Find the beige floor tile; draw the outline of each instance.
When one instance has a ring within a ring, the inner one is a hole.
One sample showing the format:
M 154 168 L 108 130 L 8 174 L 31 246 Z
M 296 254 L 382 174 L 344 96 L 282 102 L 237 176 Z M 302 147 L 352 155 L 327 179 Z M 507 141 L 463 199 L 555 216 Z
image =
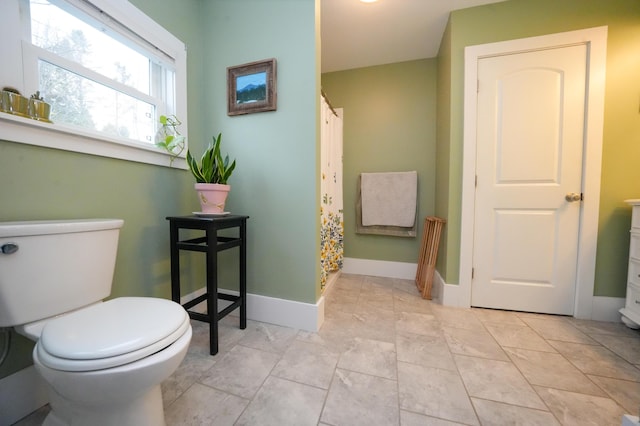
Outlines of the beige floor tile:
M 637 415 L 640 407 L 640 383 L 632 381 L 616 379 L 590 375 L 588 377 L 605 391 L 606 393 L 629 413 Z
M 238 318 L 230 315 L 219 322 L 218 333 L 218 342 L 219 350 L 218 355 L 222 355 L 234 346 L 245 334 L 245 330 L 239 329 Z M 199 321 L 191 320 L 192 331 L 193 333 L 189 349 L 189 353 L 196 354 L 206 357 L 210 357 L 209 338 L 209 324 Z M 221 357 L 219 356 L 213 358 L 216 359 Z
M 598 342 L 627 361 L 633 364 L 640 364 L 640 336 L 629 336 L 629 337 L 617 335 L 603 334 L 592 334 L 591 337 Z
M 566 318 L 570 323 L 584 333 L 589 335 L 594 334 L 603 334 L 618 335 L 622 337 L 640 337 L 640 331 L 631 329 L 622 323 L 620 322 L 608 322 L 588 320 L 573 318 Z
M 338 280 L 329 290 L 324 292 L 324 296 L 327 300 L 338 301 L 344 297 L 358 297 L 361 291 L 359 286 L 352 286 L 348 284 L 345 284 L 342 280 Z
M 354 313 L 358 305 L 359 294 L 355 294 L 347 293 L 343 295 L 340 290 L 336 290 L 331 297 L 325 300 L 325 316 L 330 317 L 334 313 L 344 312 L 350 314 Z
M 180 425 L 189 425 L 193 426 L 200 425 L 204 426 L 215 425 L 223 426 L 233 424 L 238 418 L 250 401 L 197 383 L 192 386 L 179 398 L 173 403 L 169 405 L 165 408 L 165 418 L 167 426 Z
M 539 410 L 512 405 L 476 398 L 471 398 L 479 418 L 483 426 L 499 426 L 508 425 L 531 426 L 549 426 L 560 425 L 552 413 L 548 411 Z
M 549 341 L 549 343 L 575 366 L 584 373 L 613 378 L 636 381 L 640 382 L 640 370 L 606 348 L 601 346 L 587 345 L 573 343 L 554 341 Z
M 432 306 L 433 302 L 423 299 L 419 295 L 401 291 L 394 291 L 393 298 L 393 307 L 395 312 L 411 312 L 427 314 L 433 314 Z
M 398 380 L 400 408 L 405 410 L 422 414 L 429 416 L 470 425 L 475 425 L 479 424 L 471 403 L 459 374 L 453 371 L 398 362 Z
M 537 409 L 545 409 L 544 405 L 531 386 L 514 365 L 510 362 L 485 359 L 459 355 L 455 355 L 454 358 L 467 391 L 470 396 L 485 399 Z
M 459 426 L 464 424 L 437 418 L 401 410 L 400 415 L 401 418 L 400 421 L 401 426 Z
M 586 344 L 598 344 L 594 340 L 574 326 L 568 320 L 563 317 L 541 317 L 522 317 L 523 321 L 538 333 L 543 339 Z
M 396 349 L 393 343 L 386 342 L 368 339 L 355 338 L 353 346 L 344 352 L 340 357 L 337 367 L 343 369 L 395 380 L 397 378 L 396 357 Z
M 607 396 L 604 392 L 586 376 L 575 367 L 561 355 L 557 353 L 551 353 L 512 348 L 504 348 L 511 359 L 530 384 L 566 390 L 599 396 Z
M 381 310 L 377 310 L 364 305 L 360 305 L 357 311 L 353 315 L 353 326 L 352 330 L 353 336 L 369 339 L 383 341 L 392 343 L 395 342 L 395 327 L 392 319 L 394 315 L 393 311 Z
M 336 284 L 340 283 L 344 285 L 346 285 L 350 287 L 356 286 L 360 287 L 362 282 L 364 278 L 364 276 L 363 275 L 355 274 L 351 274 L 342 272 L 339 277 L 339 280 L 336 281 Z
M 525 312 L 513 311 L 517 316 L 524 321 L 526 319 L 537 319 L 560 320 L 567 320 L 572 318 L 564 315 L 559 315 L 539 313 L 529 312 Z
M 366 276 L 362 276 L 362 280 L 361 291 L 370 293 L 372 292 L 387 293 L 391 293 L 393 290 L 393 282 L 396 281 L 392 278 L 381 277 L 375 276 L 368 276 L 364 275 Z
M 340 355 L 329 347 L 312 343 L 308 343 L 297 340 L 289 347 L 271 373 L 271 375 L 328 390 L 339 356 Z
M 538 393 L 563 426 L 584 426 L 588 425 L 599 426 L 619 426 L 624 412 L 622 408 L 611 399 L 560 390 L 541 387 L 535 387 Z
M 311 332 L 300 330 L 296 336 L 296 340 L 304 341 L 327 346 L 337 352 L 341 352 L 350 348 L 353 344 L 354 340 L 357 335 L 355 331 L 356 327 L 356 320 L 352 314 L 344 314 L 337 317 L 326 318 L 321 328 L 318 332 Z
M 472 308 L 471 311 L 478 319 L 484 323 L 498 323 L 503 324 L 522 325 L 522 326 L 526 325 L 518 316 L 517 312 L 494 309 Z
M 219 331 L 218 329 L 219 336 L 218 341 L 219 351 L 216 356 L 222 355 L 227 352 L 237 344 L 240 340 L 246 336 L 247 331 L 239 328 L 239 320 L 236 316 L 229 315 L 223 319 L 223 321 L 219 323 Z M 208 343 L 203 343 L 202 349 L 209 357 L 209 352 Z M 207 331 L 206 333 L 205 342 L 208 342 L 208 324 L 204 324 Z M 254 321 L 248 321 L 249 325 Z M 193 325 L 196 321 L 192 321 Z
M 396 341 L 397 360 L 400 361 L 419 365 L 456 371 L 456 366 L 446 341 L 444 335 L 436 336 L 428 336 L 405 333 L 398 333 Z
M 429 336 L 438 336 L 442 335 L 440 324 L 436 317 L 432 314 L 416 312 L 396 312 L 395 329 L 396 332 L 417 334 Z
M 298 331 L 294 329 L 260 322 L 251 321 L 247 323 L 245 335 L 239 342 L 239 344 L 256 349 L 280 354 L 284 353 L 289 346 L 295 339 Z
M 275 426 L 290 425 L 302 426 L 307 425 L 317 425 L 325 398 L 326 391 L 310 386 L 274 377 L 269 377 L 238 420 L 235 425 Z
M 199 381 L 203 384 L 245 398 L 252 398 L 255 394 L 278 361 L 280 357 L 276 354 L 238 345 L 221 358 Z
M 350 425 L 357 426 L 390 425 L 399 425 L 398 390 L 397 381 L 340 369 L 336 369 L 335 375 L 328 393 L 326 401 L 321 417 L 321 421 L 333 425 Z
M 358 294 L 361 290 L 363 280 L 361 276 L 352 275 L 346 274 L 342 274 L 339 278 L 333 285 L 330 290 L 330 292 L 337 290 L 342 290 L 347 292 L 354 293 Z
M 481 330 L 471 330 L 449 327 L 443 327 L 443 329 L 447 342 L 452 353 L 490 359 L 503 360 L 507 361 L 509 359 L 502 349 L 491 335 L 487 331 Z
M 325 293 L 325 322 L 318 333 L 250 321 L 246 330 L 239 330 L 237 310 L 219 323 L 219 354 L 209 356 L 209 324 L 192 320 L 193 338 L 185 361 L 162 386 L 168 425 L 225 424 L 315 424 L 327 426 L 346 425 L 434 425 L 439 426 L 491 424 L 554 424 L 554 418 L 564 425 L 620 425 L 621 411 L 636 413 L 640 395 L 639 331 L 630 330 L 621 324 L 590 321 L 566 317 L 475 308 L 467 309 L 443 306 L 421 298 L 413 280 L 405 280 L 342 274 Z M 39 426 L 50 409 L 48 405 L 19 422 L 18 426 Z
M 391 292 L 387 293 L 374 292 L 370 293 L 365 292 L 361 292 L 358 299 L 358 308 L 362 310 L 386 311 L 393 312 L 393 295 Z
M 199 352 L 195 352 L 189 351 L 185 357 L 181 364 L 175 372 L 161 384 L 163 400 L 165 406 L 171 403 L 190 387 L 208 370 L 215 364 L 216 358 L 209 355 L 204 355 Z
M 509 323 L 485 323 L 485 326 L 488 331 L 502 347 L 510 347 L 549 352 L 557 352 L 549 344 L 528 326 Z
M 474 313 L 469 309 L 458 308 L 439 305 L 434 305 L 433 310 L 435 317 L 441 322 L 443 326 L 459 328 L 469 330 L 478 330 L 485 331 L 482 323 Z
M 358 302 L 354 308 L 353 313 L 355 319 L 361 317 L 366 319 L 364 321 L 384 326 L 386 328 L 391 329 L 390 324 L 393 323 L 394 314 L 393 309 L 393 297 L 389 295 L 383 295 L 379 297 L 386 300 L 378 306 L 374 303 L 369 303 L 366 301 L 367 297 L 361 295 L 358 299 Z M 368 296 L 369 299 L 375 299 L 377 296 Z
M 414 280 L 395 279 L 392 281 L 392 285 L 395 292 L 399 291 L 416 297 L 420 297 L 420 294 L 418 290 Z

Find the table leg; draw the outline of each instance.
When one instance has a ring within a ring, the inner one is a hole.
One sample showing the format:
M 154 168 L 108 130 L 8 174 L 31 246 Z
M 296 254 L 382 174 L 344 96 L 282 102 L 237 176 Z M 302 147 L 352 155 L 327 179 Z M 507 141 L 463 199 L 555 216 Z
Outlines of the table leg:
M 180 287 L 180 277 L 179 254 L 178 245 L 179 233 L 179 229 L 175 223 L 171 222 L 170 225 L 170 248 L 171 270 L 171 290 L 172 300 L 175 302 L 180 303 L 180 298 L 181 294 Z
M 246 220 L 242 220 L 240 227 L 240 237 L 241 241 L 240 246 L 240 261 L 239 259 L 240 267 L 240 279 L 239 288 L 241 301 L 240 308 L 240 329 L 246 329 L 247 318 L 246 311 L 246 246 L 247 242 L 246 240 L 247 236 L 246 229 Z
M 206 233 L 208 249 L 206 252 L 206 267 L 207 303 L 207 310 L 209 318 L 209 328 L 210 354 L 215 356 L 218 352 L 218 300 L 217 265 L 217 230 L 213 229 L 208 229 Z

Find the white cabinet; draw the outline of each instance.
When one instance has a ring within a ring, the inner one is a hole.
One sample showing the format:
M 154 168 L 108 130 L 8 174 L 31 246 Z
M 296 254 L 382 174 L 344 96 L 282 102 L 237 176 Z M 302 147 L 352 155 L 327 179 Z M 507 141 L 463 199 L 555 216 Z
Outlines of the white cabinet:
M 628 327 L 636 329 L 640 327 L 640 199 L 624 200 L 632 206 L 632 220 L 630 234 L 630 240 L 629 261 L 626 300 L 625 308 L 619 309 L 622 315 L 621 319 Z

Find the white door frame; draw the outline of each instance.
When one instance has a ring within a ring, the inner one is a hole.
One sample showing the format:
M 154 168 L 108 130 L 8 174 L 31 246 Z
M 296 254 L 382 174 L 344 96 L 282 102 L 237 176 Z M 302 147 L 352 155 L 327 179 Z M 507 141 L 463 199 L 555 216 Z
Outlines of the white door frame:
M 584 199 L 580 216 L 579 247 L 577 266 L 577 282 L 574 317 L 590 319 L 592 315 L 600 193 L 604 111 L 607 26 L 474 46 L 465 47 L 464 111 L 461 225 L 461 238 L 458 301 L 459 306 L 469 307 L 471 303 L 471 281 L 474 236 L 475 186 L 476 164 L 477 71 L 479 59 L 485 57 L 579 44 L 587 44 L 589 61 L 587 65 L 588 85 L 586 95 L 587 102 L 586 109 L 585 147 L 583 157 L 583 185 Z

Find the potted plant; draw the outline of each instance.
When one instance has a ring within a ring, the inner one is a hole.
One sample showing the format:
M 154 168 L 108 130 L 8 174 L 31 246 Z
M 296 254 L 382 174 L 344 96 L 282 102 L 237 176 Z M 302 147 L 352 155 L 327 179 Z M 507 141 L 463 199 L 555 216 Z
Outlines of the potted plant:
M 28 113 L 30 117 L 36 120 L 47 122 L 52 122 L 49 120 L 50 110 L 50 104 L 44 101 L 40 94 L 40 91 L 36 91 L 35 93 L 30 96 L 29 100 L 28 109 Z
M 195 186 L 201 206 L 201 213 L 208 214 L 224 214 L 224 207 L 230 187 L 227 182 L 236 166 L 236 161 L 230 162 L 228 155 L 223 158 L 221 152 L 221 132 L 208 146 L 198 163 L 189 150 L 187 150 L 186 160 L 189 168 L 196 180 Z M 165 150 L 171 155 L 171 165 L 174 159 L 184 150 L 186 140 L 184 136 L 180 134 L 177 128 L 181 123 L 177 117 L 161 115 L 159 120 L 160 126 L 156 134 L 155 141 L 156 146 Z
M 224 208 L 226 199 L 231 186 L 226 183 L 236 166 L 236 161 L 230 162 L 228 155 L 223 158 L 221 152 L 221 132 L 209 145 L 202 156 L 199 164 L 187 149 L 187 163 L 192 173 L 196 180 L 195 188 L 198 193 L 198 197 L 201 205 L 202 213 L 211 214 L 219 214 L 224 213 Z
M 0 104 L 2 111 L 12 114 L 17 115 L 24 117 L 28 117 L 28 105 L 29 101 L 28 98 L 23 97 L 20 92 L 16 89 L 11 87 L 4 87 L 2 90 L 2 100 Z
M 155 136 L 155 144 L 156 146 L 165 150 L 170 154 L 170 166 L 172 165 L 174 160 L 183 152 L 185 145 L 185 137 L 179 133 L 177 127 L 183 123 L 175 116 L 169 116 L 161 115 L 159 119 L 160 126 Z

